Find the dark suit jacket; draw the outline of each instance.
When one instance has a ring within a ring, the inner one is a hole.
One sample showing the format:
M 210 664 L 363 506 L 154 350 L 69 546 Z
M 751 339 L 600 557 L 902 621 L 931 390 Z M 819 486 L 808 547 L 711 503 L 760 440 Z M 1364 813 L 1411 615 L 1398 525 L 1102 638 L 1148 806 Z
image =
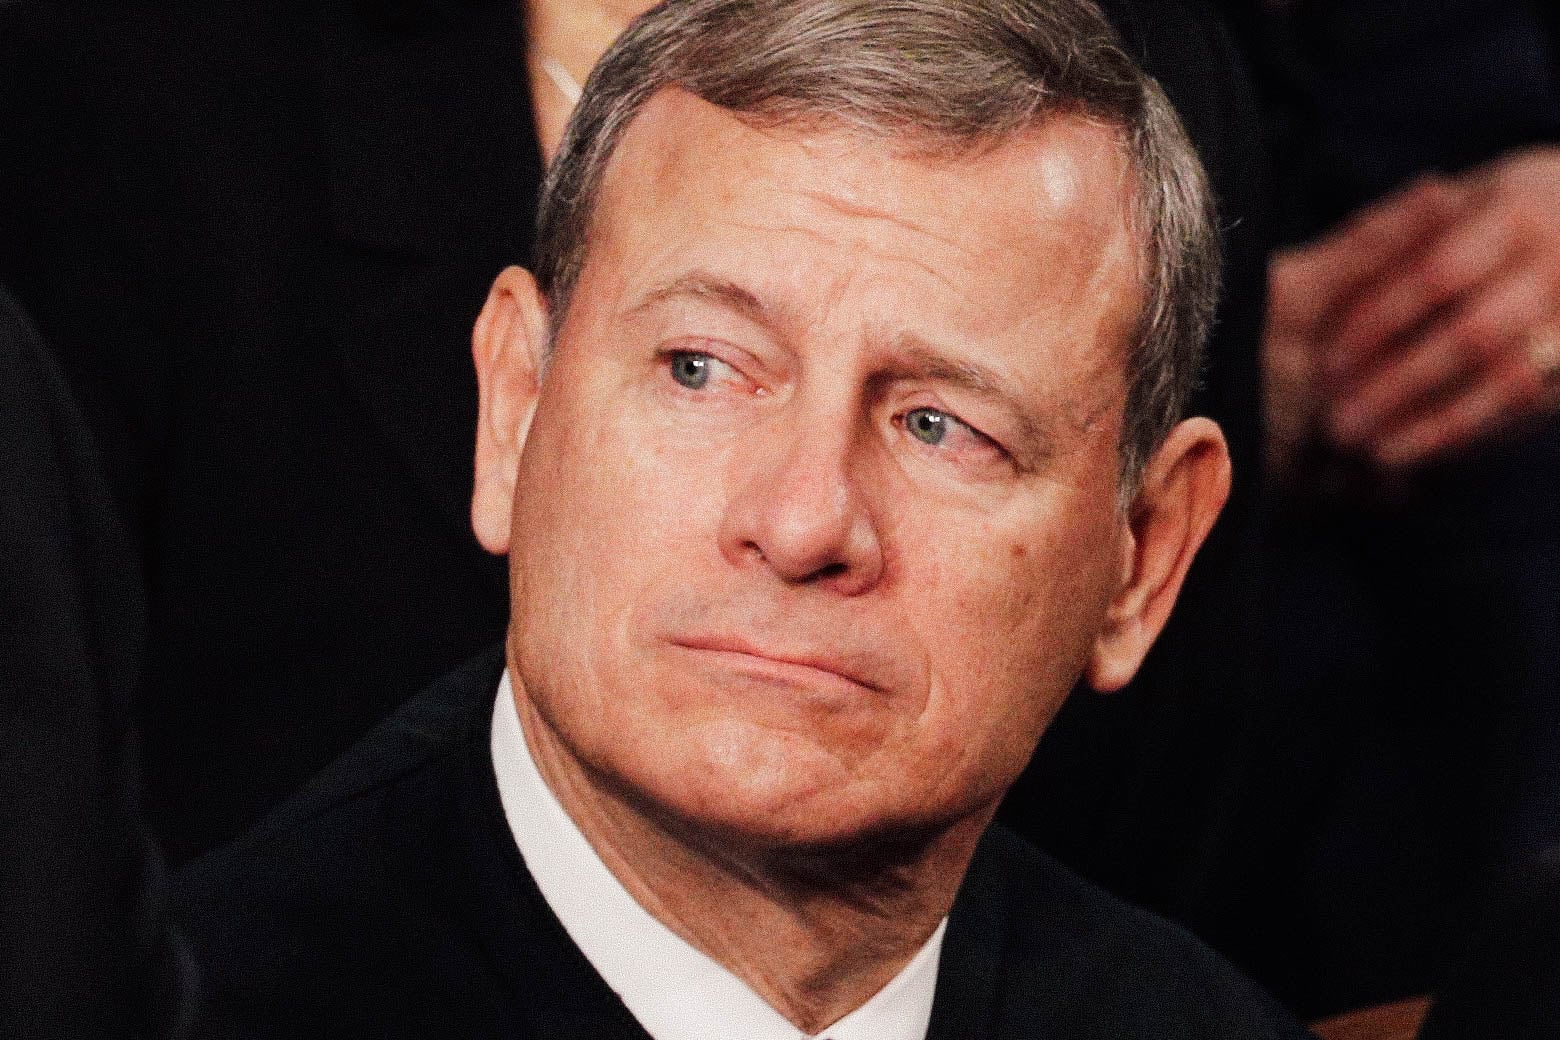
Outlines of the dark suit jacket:
M 1560 848 L 1552 848 L 1508 868 L 1482 899 L 1467 941 L 1459 948 L 1446 978 L 1439 985 L 1419 1040 L 1545 1040 L 1554 1036 L 1560 1017 Z
M 59 350 L 107 459 L 149 576 L 148 693 L 141 708 L 152 818 L 175 861 L 235 835 L 417 689 L 500 635 L 508 603 L 502 563 L 482 555 L 466 527 L 475 404 L 468 331 L 492 276 L 506 263 L 527 261 L 539 165 L 529 114 L 516 0 L 246 0 L 223 4 L 21 0 L 0 6 L 0 263 Z M 1133 692 L 1108 701 L 1079 698 L 1064 711 L 1012 805 L 1011 820 L 1089 872 L 1217 933 L 1260 916 L 1231 900 L 1272 860 L 1263 795 L 1292 785 L 1259 783 L 1247 747 L 1271 748 L 1270 725 L 1252 711 L 1247 595 L 1257 409 L 1256 336 L 1260 323 L 1265 233 L 1250 100 L 1223 32 L 1198 0 L 1110 0 L 1111 14 L 1181 110 L 1212 170 L 1227 230 L 1229 285 L 1202 403 L 1228 427 L 1237 457 L 1237 498 L 1189 584 L 1188 601 Z
M 495 648 L 417 696 L 246 839 L 196 864 L 179 879 L 177 911 L 204 971 L 212 1025 L 245 1037 L 473 1037 L 642 1038 L 646 1035 L 570 941 L 529 877 L 505 820 L 492 767 L 488 733 L 503 658 Z M 998 828 L 983 841 L 951 917 L 942 957 L 931 1034 L 932 1040 L 1077 1037 L 1230 1040 L 1305 1036 L 1275 1005 L 1196 939 L 1153 916 L 1119 903 Z
M 136 682 L 142 607 L 139 582 L 115 519 L 95 452 L 56 361 L 8 293 L 0 288 L 0 556 L 0 1036 L 41 1040 L 175 1035 L 188 982 L 162 913 L 165 878 L 142 822 L 130 706 Z

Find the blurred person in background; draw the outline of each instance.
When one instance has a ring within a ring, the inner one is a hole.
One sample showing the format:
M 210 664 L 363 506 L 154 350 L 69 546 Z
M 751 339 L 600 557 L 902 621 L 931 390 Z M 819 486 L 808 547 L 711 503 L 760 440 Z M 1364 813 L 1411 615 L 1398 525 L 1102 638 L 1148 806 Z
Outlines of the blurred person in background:
M 10 294 L 0 287 L 0 527 L 0 780 L 0 1036 L 29 1040 L 188 1036 L 194 982 L 188 953 L 172 933 L 164 911 L 165 872 L 142 815 L 132 711 L 138 675 L 144 604 L 134 562 L 122 535 L 92 441 L 54 356 Z
M 1269 980 L 1301 1007 L 1325 1011 L 1430 989 L 1442 954 L 1465 929 L 1471 893 L 1501 865 L 1560 840 L 1560 370 L 1560 58 L 1553 11 L 1515 0 L 1274 0 L 1225 5 L 1255 66 L 1277 168 L 1282 250 L 1273 259 L 1265 352 L 1268 471 L 1273 488 L 1275 582 L 1268 611 L 1276 626 L 1274 694 L 1296 703 L 1315 700 L 1325 736 L 1308 757 L 1329 788 L 1318 792 L 1297 887 L 1305 910 L 1287 983 Z

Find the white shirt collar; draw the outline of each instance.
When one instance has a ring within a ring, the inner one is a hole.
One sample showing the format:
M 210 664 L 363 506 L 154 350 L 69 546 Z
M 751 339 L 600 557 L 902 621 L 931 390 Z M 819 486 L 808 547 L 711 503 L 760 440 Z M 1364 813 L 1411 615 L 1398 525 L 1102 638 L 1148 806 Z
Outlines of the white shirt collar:
M 491 733 L 491 749 L 503 810 L 521 854 L 540 891 L 576 945 L 654 1040 L 803 1040 L 807 1037 L 721 964 L 699 951 L 643 909 L 610 872 L 542 779 L 529 752 L 515 708 L 507 669 L 498 688 Z M 946 919 L 904 969 L 865 1003 L 820 1034 L 831 1040 L 924 1040 L 927 1033 Z

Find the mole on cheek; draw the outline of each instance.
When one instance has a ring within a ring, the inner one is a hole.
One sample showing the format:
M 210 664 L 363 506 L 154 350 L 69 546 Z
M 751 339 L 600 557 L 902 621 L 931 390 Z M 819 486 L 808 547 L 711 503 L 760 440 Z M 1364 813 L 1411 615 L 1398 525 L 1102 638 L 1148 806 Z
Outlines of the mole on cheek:
M 1010 553 L 1013 558 L 1018 559 L 1024 558 L 1027 554 L 1027 547 L 1022 543 L 1013 543 L 1010 548 Z

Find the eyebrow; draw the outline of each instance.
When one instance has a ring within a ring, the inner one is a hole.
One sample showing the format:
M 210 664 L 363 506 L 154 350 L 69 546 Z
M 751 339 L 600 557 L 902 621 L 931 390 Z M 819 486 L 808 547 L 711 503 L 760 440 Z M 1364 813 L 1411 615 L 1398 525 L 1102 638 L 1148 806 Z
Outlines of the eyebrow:
M 928 381 L 960 388 L 993 402 L 1010 415 L 1018 429 L 1018 436 L 1029 454 L 1048 455 L 1056 439 L 1053 429 L 1026 407 L 1029 398 L 990 368 L 968 360 L 957 358 L 914 333 L 904 332 L 892 338 L 892 359 L 871 375 L 870 383 L 879 387 L 893 382 Z M 666 301 L 683 297 L 711 302 L 763 327 L 774 329 L 777 318 L 757 295 L 733 281 L 701 270 L 683 274 L 650 290 L 628 313 L 636 314 Z
M 711 302 L 724 307 L 755 323 L 772 327 L 774 323 L 768 308 L 756 295 L 731 280 L 703 272 L 695 271 L 680 276 L 649 291 L 628 313 L 635 314 L 672 299 L 687 297 Z

